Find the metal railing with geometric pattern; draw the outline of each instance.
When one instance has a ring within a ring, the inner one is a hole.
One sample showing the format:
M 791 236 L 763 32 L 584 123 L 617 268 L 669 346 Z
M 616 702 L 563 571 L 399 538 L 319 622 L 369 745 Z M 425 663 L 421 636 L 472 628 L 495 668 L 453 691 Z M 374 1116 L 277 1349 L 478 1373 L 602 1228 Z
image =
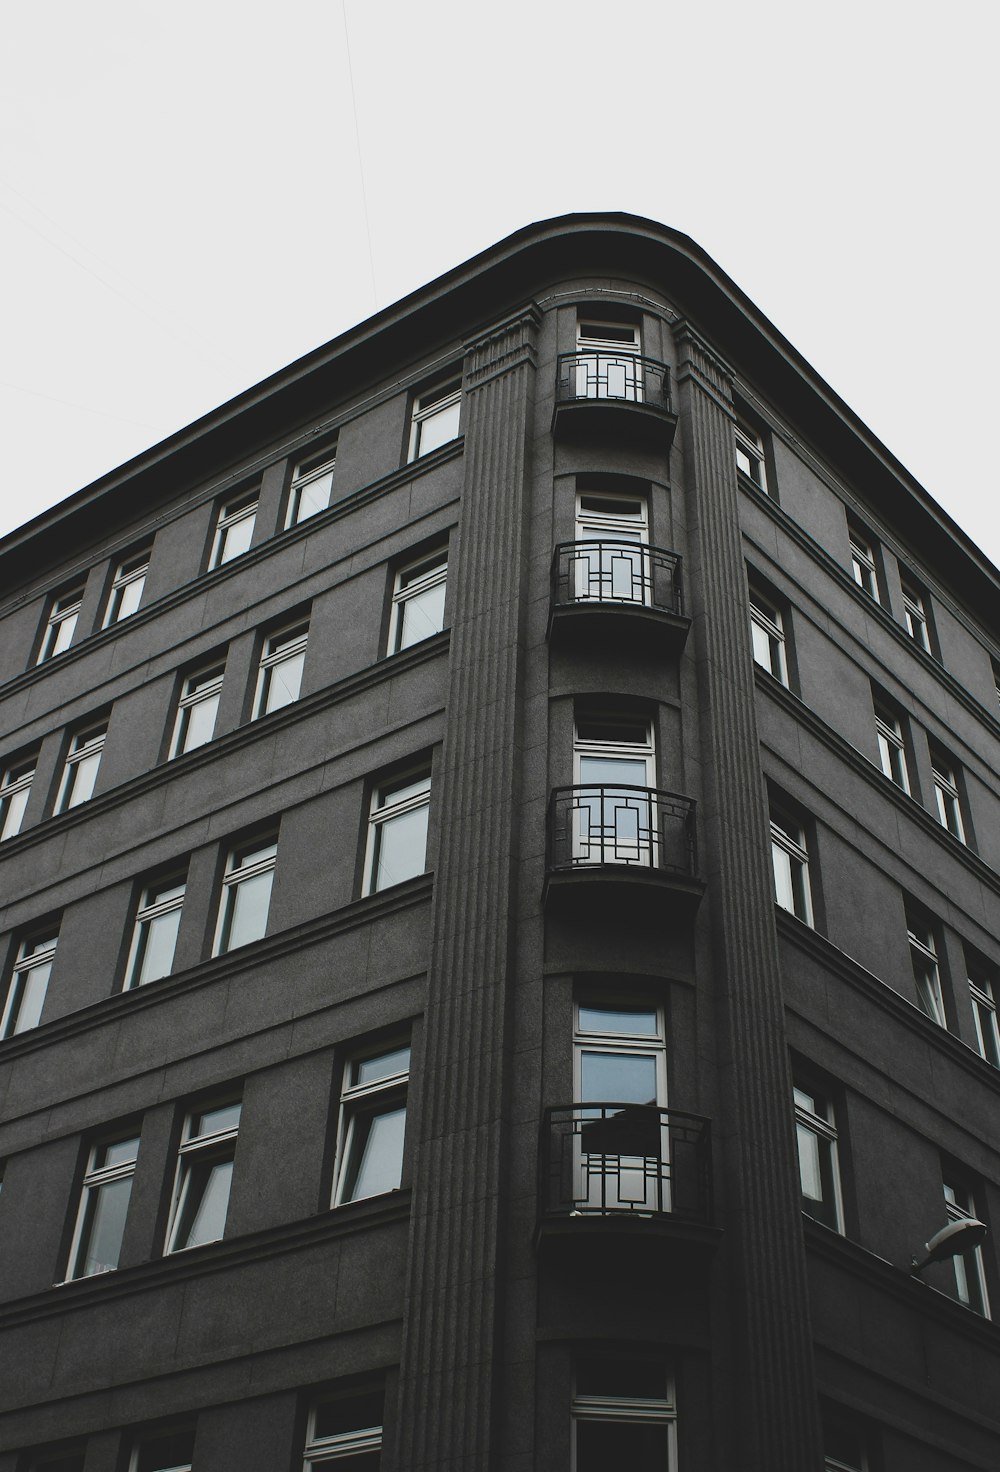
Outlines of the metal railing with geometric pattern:
M 551 601 L 553 607 L 589 603 L 644 607 L 677 615 L 683 613 L 681 574 L 682 558 L 675 552 L 628 540 L 602 537 L 561 543 L 556 546 L 551 569 Z
M 624 866 L 634 870 L 643 869 L 692 880 L 697 878 L 697 859 L 694 800 L 676 793 L 625 784 L 584 784 L 553 789 L 550 799 L 547 828 L 547 866 L 550 870 L 583 869 L 592 866 Z
M 584 400 L 601 400 L 642 404 L 671 413 L 670 369 L 667 365 L 655 359 L 636 354 L 589 350 L 558 355 L 557 365 L 556 402 L 563 403 Z

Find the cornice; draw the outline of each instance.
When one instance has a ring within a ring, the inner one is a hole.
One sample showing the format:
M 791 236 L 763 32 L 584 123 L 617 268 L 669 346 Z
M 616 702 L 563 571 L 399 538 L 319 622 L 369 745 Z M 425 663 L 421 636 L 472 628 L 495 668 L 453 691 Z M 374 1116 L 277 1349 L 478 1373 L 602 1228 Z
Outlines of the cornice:
M 466 364 L 465 388 L 469 392 L 475 391 L 491 380 L 522 365 L 535 368 L 537 364 L 535 338 L 542 319 L 542 314 L 538 304 L 532 301 L 516 312 L 494 324 L 486 331 L 468 340 L 464 345 Z

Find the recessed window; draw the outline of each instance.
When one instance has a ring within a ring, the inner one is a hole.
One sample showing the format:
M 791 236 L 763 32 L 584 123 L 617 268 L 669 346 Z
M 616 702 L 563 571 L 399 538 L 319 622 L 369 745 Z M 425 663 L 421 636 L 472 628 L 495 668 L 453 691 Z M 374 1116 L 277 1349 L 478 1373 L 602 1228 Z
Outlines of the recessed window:
M 957 767 L 939 750 L 931 748 L 931 762 L 936 814 L 940 823 L 951 833 L 963 843 L 967 841 L 963 822 L 961 801 L 958 784 Z
M 5 770 L 0 781 L 0 841 L 17 835 L 21 830 L 36 768 L 36 759 L 32 758 L 10 764 Z
M 338 1164 L 334 1195 L 335 1206 L 398 1189 L 401 1179 L 406 1117 L 406 1102 L 411 1048 L 407 1042 L 372 1054 L 360 1054 L 346 1063 L 341 1099 L 338 1138 Z
M 768 493 L 765 463 L 765 452 L 763 439 L 759 432 L 745 420 L 738 418 L 734 427 L 736 463 L 738 470 L 763 492 Z
M 194 1449 L 194 1429 L 188 1426 L 143 1434 L 134 1447 L 129 1465 L 129 1472 L 192 1472 Z
M 942 1027 L 947 1027 L 940 971 L 934 933 L 931 924 L 918 915 L 908 913 L 907 926 L 912 968 L 918 1004 L 930 1019 Z
M 990 1318 L 990 1310 L 982 1248 L 977 1246 L 971 1250 L 950 1259 L 955 1295 L 962 1304 L 986 1318 Z M 943 1187 L 946 1210 L 949 1223 L 971 1219 L 979 1220 L 980 1216 L 972 1191 L 966 1182 L 960 1181 L 953 1175 L 950 1179 L 946 1176 Z
M 460 378 L 456 378 L 424 393 L 415 399 L 412 411 L 408 459 L 412 462 L 456 438 L 459 433 L 462 393 Z
M 868 1472 L 869 1462 L 867 1455 L 867 1437 L 841 1414 L 824 1409 L 823 1422 L 824 1472 Z
M 855 528 L 849 528 L 849 537 L 852 571 L 855 581 L 862 590 L 877 602 L 881 602 L 879 585 L 878 570 L 873 543 L 863 534 Z
M 317 1398 L 310 1406 L 304 1452 L 304 1472 L 336 1464 L 343 1467 L 345 1472 L 377 1472 L 381 1464 L 383 1409 L 383 1393 L 380 1389 L 348 1393 L 332 1393 Z
M 265 934 L 277 852 L 277 839 L 269 838 L 251 841 L 230 851 L 222 883 L 222 896 L 214 950 L 215 955 L 223 954 L 262 938 Z
M 998 989 L 995 970 L 980 959 L 967 953 L 967 969 L 979 1050 L 984 1059 L 994 1067 L 1000 1069 L 1000 1020 L 998 1016 Z
M 330 505 L 336 461 L 336 451 L 335 447 L 296 464 L 290 485 L 285 525 L 287 529 L 327 509 Z
M 632 1472 L 673 1472 L 677 1465 L 676 1438 L 677 1416 L 673 1382 L 664 1365 L 655 1361 L 590 1355 L 578 1362 L 571 1410 L 574 1472 L 606 1472 L 609 1467 L 627 1468 Z
M 56 950 L 58 932 L 50 931 L 26 938 L 20 944 L 14 964 L 0 1031 L 0 1037 L 8 1038 L 37 1026 L 40 1020 Z
M 638 324 L 580 319 L 577 330 L 577 354 L 574 362 L 575 382 L 575 397 L 624 400 L 634 402 L 642 402 L 645 388 L 640 358 L 640 330 Z
M 395 578 L 390 619 L 388 651 L 391 655 L 443 631 L 444 623 L 448 563 L 447 548 L 442 548 L 399 569 Z
M 50 605 L 37 659 L 39 664 L 67 650 L 71 645 L 77 626 L 84 593 L 82 584 L 53 598 Z
M 785 686 L 789 684 L 784 623 L 782 612 L 775 603 L 751 587 L 749 594 L 749 602 L 753 660 Z
M 809 870 L 809 856 L 805 832 L 801 825 L 773 805 L 770 812 L 771 850 L 776 903 L 808 925 L 814 924 Z
M 902 717 L 885 704 L 876 699 L 874 705 L 876 732 L 881 767 L 884 774 L 907 794 L 912 794 Z
M 115 1270 L 118 1266 L 140 1141 L 137 1134 L 129 1131 L 125 1136 L 105 1140 L 91 1148 L 81 1190 L 81 1200 L 70 1258 L 68 1278 L 75 1279 Z
M 167 1254 L 213 1242 L 222 1238 L 226 1221 L 242 1101 L 231 1098 L 213 1102 L 187 1116 L 184 1123 L 166 1249 Z
M 266 637 L 261 657 L 254 706 L 254 719 L 273 712 L 297 700 L 299 696 L 309 631 L 308 621 L 299 621 Z
M 106 722 L 75 733 L 71 739 L 55 808 L 57 814 L 65 812 L 91 799 L 95 789 L 108 727 Z
M 210 563 L 210 568 L 217 568 L 250 550 L 258 505 L 258 494 L 256 490 L 223 505 L 219 513 Z
M 654 792 L 655 756 L 652 724 L 648 717 L 608 711 L 582 709 L 576 713 L 574 761 L 576 790 L 573 815 L 573 850 L 575 863 L 655 865 L 658 855 L 658 820 Z
M 910 578 L 901 574 L 901 587 L 906 631 L 917 646 L 929 653 L 931 652 L 930 623 L 926 596 Z
M 375 893 L 425 872 L 431 777 L 428 770 L 394 779 L 377 787 L 372 797 L 367 851 L 365 893 Z
M 148 551 L 129 557 L 118 565 L 111 585 L 103 626 L 108 627 L 129 617 L 137 611 L 140 604 L 149 566 L 150 555 Z
M 816 1087 L 808 1080 L 796 1075 L 792 1078 L 802 1209 L 810 1217 L 839 1232 L 843 1232 L 843 1225 L 837 1144 L 838 1136 L 833 1102 L 827 1090 Z
M 147 886 L 143 891 L 137 912 L 134 931 L 126 973 L 126 989 L 137 987 L 167 976 L 172 971 L 176 941 L 185 893 L 184 877 L 175 875 Z
M 221 693 L 225 666 L 223 661 L 214 661 L 185 678 L 178 704 L 170 752 L 171 758 L 179 756 L 213 740 Z
M 648 505 L 645 497 L 601 490 L 580 490 L 577 497 L 576 520 L 576 538 L 573 550 L 572 580 L 574 600 L 649 604 L 652 592 L 648 556 Z

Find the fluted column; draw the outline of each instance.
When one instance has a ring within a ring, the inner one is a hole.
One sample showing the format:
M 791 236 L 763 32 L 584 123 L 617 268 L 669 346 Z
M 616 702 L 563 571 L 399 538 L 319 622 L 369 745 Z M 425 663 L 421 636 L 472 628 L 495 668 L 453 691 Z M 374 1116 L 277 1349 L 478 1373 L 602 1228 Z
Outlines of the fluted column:
M 721 1113 L 717 1131 L 724 1146 L 727 1212 L 725 1221 L 734 1303 L 744 1307 L 733 1314 L 738 1356 L 735 1372 L 741 1391 L 738 1472 L 810 1472 L 821 1464 L 797 1172 L 771 875 L 768 813 L 761 775 L 732 425 L 732 373 L 686 321 L 675 324 L 688 524 L 691 528 L 690 575 L 686 580 L 694 617 L 705 794 L 701 807 L 704 868 L 710 894 L 716 1007 L 723 1034 L 718 1040 Z
M 436 771 L 433 799 L 440 811 L 440 847 L 436 864 L 420 1127 L 415 1162 L 396 1468 L 486 1469 L 490 1464 L 495 1422 L 492 1402 L 500 1326 L 497 1296 L 502 1125 L 508 1053 L 508 980 L 513 961 L 511 904 L 520 752 L 519 684 L 522 668 L 523 585 L 525 573 L 526 466 L 538 311 L 532 305 L 468 345 L 466 361 L 465 469 L 452 608 L 451 677 L 443 758 Z

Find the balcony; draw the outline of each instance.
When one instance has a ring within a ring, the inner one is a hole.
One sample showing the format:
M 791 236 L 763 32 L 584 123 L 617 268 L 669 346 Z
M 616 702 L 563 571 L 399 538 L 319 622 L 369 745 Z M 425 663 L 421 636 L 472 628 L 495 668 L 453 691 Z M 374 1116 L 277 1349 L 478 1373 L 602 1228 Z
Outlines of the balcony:
M 580 440 L 603 439 L 621 434 L 628 437 L 628 442 L 667 452 L 673 440 L 678 418 L 672 409 L 669 367 L 660 361 L 636 354 L 589 350 L 558 356 L 552 431 L 557 438 Z
M 549 632 L 552 643 L 571 644 L 613 643 L 617 651 L 637 646 L 677 655 L 683 647 L 691 621 L 683 615 L 682 560 L 678 553 L 625 539 L 603 538 L 557 544 L 552 560 Z
M 625 784 L 591 785 L 554 788 L 548 808 L 544 903 L 549 907 L 581 905 L 591 911 L 595 903 L 610 900 L 618 910 L 637 908 L 664 918 L 682 913 L 693 914 L 705 888 L 698 876 L 694 799 L 674 793 Z

